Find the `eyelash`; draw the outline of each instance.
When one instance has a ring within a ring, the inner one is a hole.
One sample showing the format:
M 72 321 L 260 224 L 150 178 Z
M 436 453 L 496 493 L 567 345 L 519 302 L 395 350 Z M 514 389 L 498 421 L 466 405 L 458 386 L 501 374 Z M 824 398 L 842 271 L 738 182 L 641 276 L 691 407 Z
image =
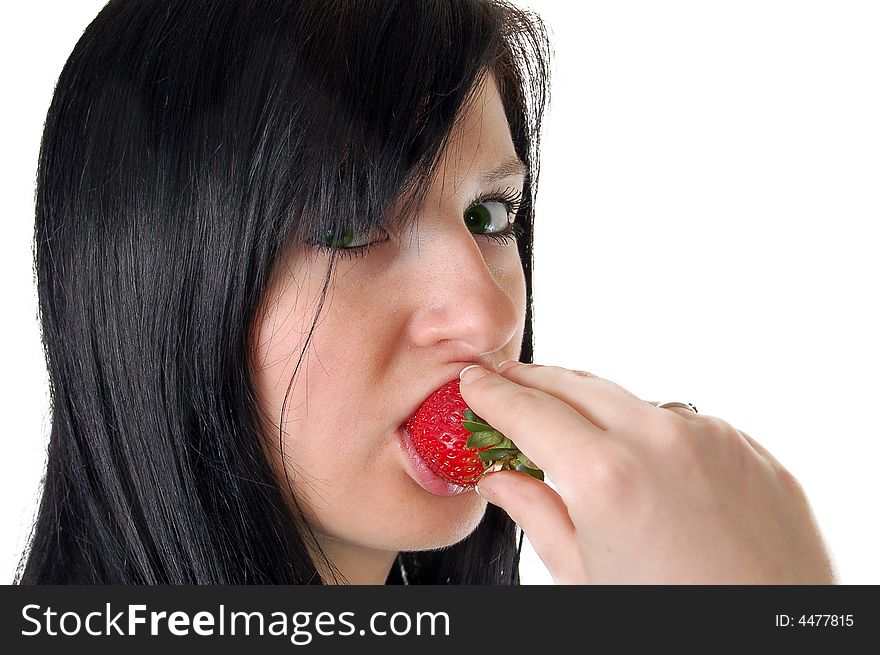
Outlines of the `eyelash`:
M 490 202 L 497 202 L 505 206 L 509 216 L 518 214 L 522 201 L 523 195 L 521 191 L 509 187 L 504 191 L 496 190 L 482 194 L 470 202 L 465 212 L 483 203 Z M 514 221 L 505 232 L 480 234 L 474 236 L 481 236 L 503 245 L 507 244 L 522 237 L 525 228 L 523 225 Z M 353 259 L 362 257 L 375 247 L 388 240 L 389 237 L 366 245 L 349 248 L 337 248 L 337 256 L 346 259 Z M 325 252 L 331 252 L 334 247 L 319 243 L 313 245 Z

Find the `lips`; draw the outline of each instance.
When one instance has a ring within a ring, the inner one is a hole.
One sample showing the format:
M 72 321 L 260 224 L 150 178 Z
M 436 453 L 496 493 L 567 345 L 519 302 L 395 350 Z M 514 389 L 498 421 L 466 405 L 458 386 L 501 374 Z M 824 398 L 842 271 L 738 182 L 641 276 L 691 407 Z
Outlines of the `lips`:
M 430 493 L 440 496 L 452 496 L 461 494 L 471 490 L 470 488 L 454 484 L 442 479 L 433 472 L 414 448 L 404 427 L 401 427 L 398 432 L 400 447 L 404 452 L 408 464 L 407 471 L 412 478 L 423 488 Z

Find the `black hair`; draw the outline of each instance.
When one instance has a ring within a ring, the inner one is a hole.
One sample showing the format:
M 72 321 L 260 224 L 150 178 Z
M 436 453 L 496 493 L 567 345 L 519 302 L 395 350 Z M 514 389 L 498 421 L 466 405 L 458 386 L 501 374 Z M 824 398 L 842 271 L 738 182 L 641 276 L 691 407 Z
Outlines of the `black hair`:
M 532 233 L 541 117 L 549 95 L 549 42 L 539 16 L 498 0 L 110 0 L 83 33 L 60 74 L 45 124 L 38 163 L 34 255 L 43 343 L 50 385 L 51 431 L 39 510 L 15 580 L 22 584 L 323 584 L 315 562 L 316 538 L 269 462 L 253 378 L 251 335 L 266 290 L 286 248 L 348 227 L 368 234 L 384 223 L 393 204 L 403 217 L 416 217 L 454 124 L 488 70 L 496 76 L 516 152 L 529 169 L 517 220 L 524 228 L 517 245 L 526 278 L 527 312 L 520 361 L 532 362 Z M 388 583 L 517 584 L 522 534 L 503 511 L 491 504 L 473 534 L 446 549 L 400 553 Z M 330 281 L 338 244 L 334 244 L 323 292 Z

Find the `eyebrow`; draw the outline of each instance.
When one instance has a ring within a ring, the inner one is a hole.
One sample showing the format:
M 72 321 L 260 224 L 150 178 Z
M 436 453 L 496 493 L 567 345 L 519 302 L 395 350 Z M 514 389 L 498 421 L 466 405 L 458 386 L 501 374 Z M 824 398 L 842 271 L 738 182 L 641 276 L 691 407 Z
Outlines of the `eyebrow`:
M 493 168 L 483 173 L 479 179 L 480 184 L 485 185 L 492 183 L 513 175 L 522 175 L 525 179 L 527 172 L 527 167 L 517 156 L 513 156 L 506 159 Z

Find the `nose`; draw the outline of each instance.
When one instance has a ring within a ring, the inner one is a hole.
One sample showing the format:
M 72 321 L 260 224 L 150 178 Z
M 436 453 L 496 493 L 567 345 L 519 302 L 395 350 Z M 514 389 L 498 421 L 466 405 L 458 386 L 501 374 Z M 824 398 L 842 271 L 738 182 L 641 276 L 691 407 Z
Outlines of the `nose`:
M 502 256 L 497 251 L 489 257 L 484 256 L 483 248 L 496 249 L 502 247 L 491 244 L 481 246 L 463 222 L 459 220 L 421 240 L 413 251 L 411 287 L 415 293 L 414 308 L 408 327 L 411 342 L 421 348 L 444 348 L 451 359 L 468 360 L 500 350 L 517 334 L 522 317 L 514 299 L 524 285 L 522 267 L 513 245 L 502 246 L 512 251 Z

